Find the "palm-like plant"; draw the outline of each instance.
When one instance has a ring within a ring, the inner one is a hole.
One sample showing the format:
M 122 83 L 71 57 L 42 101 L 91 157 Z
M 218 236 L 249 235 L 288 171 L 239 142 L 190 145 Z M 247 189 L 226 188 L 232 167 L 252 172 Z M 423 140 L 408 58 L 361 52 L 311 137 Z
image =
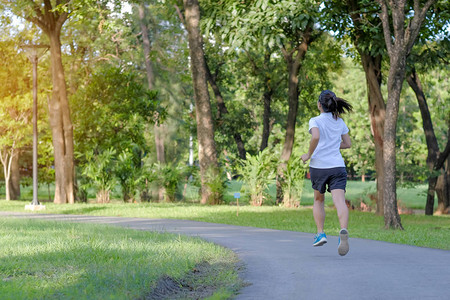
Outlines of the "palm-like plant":
M 302 162 L 300 157 L 291 156 L 291 159 L 288 161 L 286 169 L 285 176 L 283 183 L 284 198 L 283 199 L 283 205 L 287 207 L 297 207 L 300 205 L 303 188 L 303 184 L 306 171 L 305 164 Z
M 276 164 L 274 156 L 270 154 L 268 150 L 265 150 L 254 155 L 247 154 L 247 159 L 241 161 L 241 165 L 238 167 L 238 171 L 241 176 L 240 181 L 244 182 L 246 192 L 250 194 L 250 203 L 255 206 L 261 206 L 265 198 L 265 192 L 268 186 L 269 181 L 273 179 L 275 172 L 274 172 Z
M 116 151 L 112 148 L 111 148 L 99 154 L 94 154 L 93 151 L 88 152 L 85 154 L 86 162 L 82 168 L 82 175 L 89 179 L 89 185 L 94 187 L 96 190 L 96 196 L 97 202 L 102 203 L 108 203 L 110 200 L 110 192 L 115 185 L 114 166 L 114 158 Z

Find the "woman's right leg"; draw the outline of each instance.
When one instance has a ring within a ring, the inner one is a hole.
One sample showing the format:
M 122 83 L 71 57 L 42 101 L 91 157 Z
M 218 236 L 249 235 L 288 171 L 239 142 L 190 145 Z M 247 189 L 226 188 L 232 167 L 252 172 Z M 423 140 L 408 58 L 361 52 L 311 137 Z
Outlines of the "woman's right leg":
M 348 223 L 348 219 L 349 215 L 348 208 L 345 202 L 345 189 L 335 189 L 331 191 L 332 197 L 336 208 L 341 228 L 339 234 L 339 238 L 338 251 L 339 255 L 343 256 L 347 254 L 349 250 L 348 235 L 348 229 L 347 231 Z
M 324 207 L 324 194 L 321 194 L 318 190 L 314 190 L 314 199 L 313 210 L 313 214 L 317 229 L 317 232 L 320 233 L 324 232 L 324 227 L 325 215 L 326 215 Z

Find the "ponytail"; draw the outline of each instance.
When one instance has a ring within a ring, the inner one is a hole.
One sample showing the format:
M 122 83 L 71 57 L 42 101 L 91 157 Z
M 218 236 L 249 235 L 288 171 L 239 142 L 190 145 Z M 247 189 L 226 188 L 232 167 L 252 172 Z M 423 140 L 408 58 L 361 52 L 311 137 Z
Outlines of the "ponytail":
M 346 112 L 351 112 L 353 108 L 352 109 L 352 105 L 345 100 L 336 96 L 335 93 L 329 90 L 326 90 L 322 91 L 319 97 L 319 101 L 325 113 L 326 112 L 331 112 L 334 118 L 335 119 L 336 119 L 342 114 Z

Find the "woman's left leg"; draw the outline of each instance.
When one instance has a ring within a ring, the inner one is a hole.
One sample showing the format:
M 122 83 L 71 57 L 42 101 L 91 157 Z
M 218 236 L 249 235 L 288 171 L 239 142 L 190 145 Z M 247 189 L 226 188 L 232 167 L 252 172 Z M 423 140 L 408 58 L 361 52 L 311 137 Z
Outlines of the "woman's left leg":
M 331 189 L 332 199 L 333 201 L 337 211 L 338 216 L 341 229 L 345 228 L 346 230 L 348 227 L 348 219 L 349 215 L 348 208 L 345 202 L 345 190 L 341 189 L 333 189 L 332 191 Z

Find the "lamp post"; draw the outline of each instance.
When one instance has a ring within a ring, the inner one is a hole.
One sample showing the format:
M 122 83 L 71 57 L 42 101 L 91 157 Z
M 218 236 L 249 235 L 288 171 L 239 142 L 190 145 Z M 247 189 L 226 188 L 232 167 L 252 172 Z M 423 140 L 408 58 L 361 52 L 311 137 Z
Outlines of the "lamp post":
M 45 53 L 49 47 L 48 45 L 32 44 L 25 44 L 20 47 L 26 52 L 28 57 L 32 64 L 33 70 L 33 197 L 31 205 L 26 205 L 24 209 L 36 210 L 45 209 L 45 206 L 41 205 L 38 200 L 38 165 L 37 161 L 38 153 L 38 141 L 37 118 L 37 75 L 37 68 L 39 56 Z

